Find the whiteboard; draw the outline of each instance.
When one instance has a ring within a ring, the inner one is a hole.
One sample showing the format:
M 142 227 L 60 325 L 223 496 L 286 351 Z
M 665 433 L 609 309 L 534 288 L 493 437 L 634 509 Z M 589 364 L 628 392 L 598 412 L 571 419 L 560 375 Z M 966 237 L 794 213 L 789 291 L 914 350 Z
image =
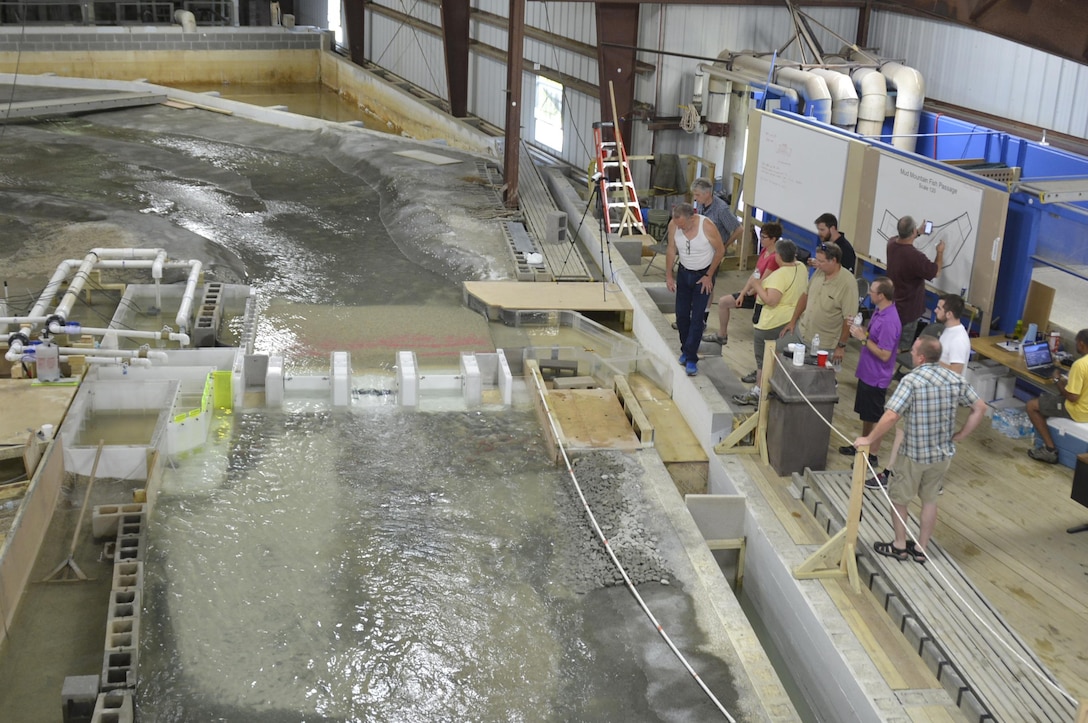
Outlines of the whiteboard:
M 850 139 L 824 131 L 807 124 L 765 114 L 761 120 L 755 183 L 752 205 L 800 226 L 809 227 L 819 215 L 829 212 L 840 218 L 841 214 Z
M 966 295 L 969 291 L 974 262 L 983 192 L 982 187 L 958 176 L 926 164 L 910 161 L 898 155 L 882 153 L 879 161 L 874 206 L 873 226 L 870 238 L 870 257 L 886 266 L 888 240 L 897 236 L 897 222 L 902 215 L 910 215 L 919 226 L 926 219 L 934 222 L 933 234 L 916 238 L 914 245 L 931 259 L 936 258 L 936 246 L 942 239 L 946 243 L 943 265 L 937 278 L 928 283 L 944 292 Z

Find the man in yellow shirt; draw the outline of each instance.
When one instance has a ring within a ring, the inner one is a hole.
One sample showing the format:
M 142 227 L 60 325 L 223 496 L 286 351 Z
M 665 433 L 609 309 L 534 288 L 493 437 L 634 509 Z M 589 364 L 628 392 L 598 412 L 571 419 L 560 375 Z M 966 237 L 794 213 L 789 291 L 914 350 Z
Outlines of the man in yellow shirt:
M 1026 410 L 1038 434 L 1043 439 L 1043 446 L 1034 447 L 1028 451 L 1028 455 L 1033 459 L 1052 464 L 1058 463 L 1058 452 L 1047 424 L 1047 417 L 1061 417 L 1070 418 L 1077 422 L 1088 422 L 1088 329 L 1082 329 L 1076 334 L 1075 343 L 1078 358 L 1071 367 L 1067 380 L 1063 379 L 1060 371 L 1055 372 L 1055 382 L 1058 394 L 1044 394 L 1027 402 Z

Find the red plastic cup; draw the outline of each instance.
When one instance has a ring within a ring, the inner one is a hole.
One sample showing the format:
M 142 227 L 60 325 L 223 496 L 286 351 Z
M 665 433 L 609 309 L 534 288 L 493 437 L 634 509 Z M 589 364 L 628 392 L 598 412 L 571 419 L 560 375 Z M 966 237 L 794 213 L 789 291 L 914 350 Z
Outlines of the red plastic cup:
M 828 351 L 822 350 L 817 352 L 817 363 L 819 367 L 825 367 L 827 366 L 829 354 Z

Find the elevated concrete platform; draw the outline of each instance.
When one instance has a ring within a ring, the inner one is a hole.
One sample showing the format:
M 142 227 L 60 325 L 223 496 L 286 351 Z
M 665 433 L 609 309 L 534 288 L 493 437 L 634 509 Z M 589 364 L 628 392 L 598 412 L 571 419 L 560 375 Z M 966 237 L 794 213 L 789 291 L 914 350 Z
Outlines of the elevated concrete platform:
M 1076 716 L 1076 705 L 1058 689 L 1054 676 L 959 567 L 956 561 L 933 539 L 929 544 L 927 564 L 898 560 L 877 554 L 872 547 L 874 541 L 887 541 L 891 536 L 891 511 L 884 494 L 868 490 L 864 501 L 858 544 L 858 567 L 864 583 L 882 600 L 886 610 L 969 720 L 1020 721 L 1073 721 Z M 829 532 L 845 524 L 852 476 L 850 471 L 806 472 L 793 478 L 803 503 Z M 917 531 L 918 521 L 912 513 L 910 526 Z
M 120 108 L 159 104 L 167 100 L 166 93 L 144 92 L 122 92 L 90 95 L 0 103 L 0 119 L 10 120 L 32 118 L 41 118 L 109 110 Z
M 463 285 L 464 302 L 469 307 L 484 314 L 490 320 L 502 320 L 502 311 L 527 310 L 570 310 L 586 313 L 612 312 L 618 314 L 625 330 L 631 330 L 633 308 L 622 292 L 614 285 L 592 282 L 522 283 L 516 281 L 466 281 Z

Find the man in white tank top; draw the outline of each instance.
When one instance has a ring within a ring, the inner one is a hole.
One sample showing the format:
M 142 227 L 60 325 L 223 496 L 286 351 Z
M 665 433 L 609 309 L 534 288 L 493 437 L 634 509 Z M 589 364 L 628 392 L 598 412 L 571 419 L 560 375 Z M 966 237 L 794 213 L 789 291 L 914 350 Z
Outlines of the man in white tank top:
M 689 203 L 681 203 L 673 207 L 667 233 L 667 253 L 666 284 L 668 289 L 676 294 L 676 319 L 681 347 L 679 362 L 690 377 L 697 374 L 698 351 L 705 325 L 704 315 L 713 287 L 715 274 L 724 255 L 724 244 L 714 224 L 706 218 L 697 214 Z M 678 257 L 681 263 L 674 279 L 673 268 Z

